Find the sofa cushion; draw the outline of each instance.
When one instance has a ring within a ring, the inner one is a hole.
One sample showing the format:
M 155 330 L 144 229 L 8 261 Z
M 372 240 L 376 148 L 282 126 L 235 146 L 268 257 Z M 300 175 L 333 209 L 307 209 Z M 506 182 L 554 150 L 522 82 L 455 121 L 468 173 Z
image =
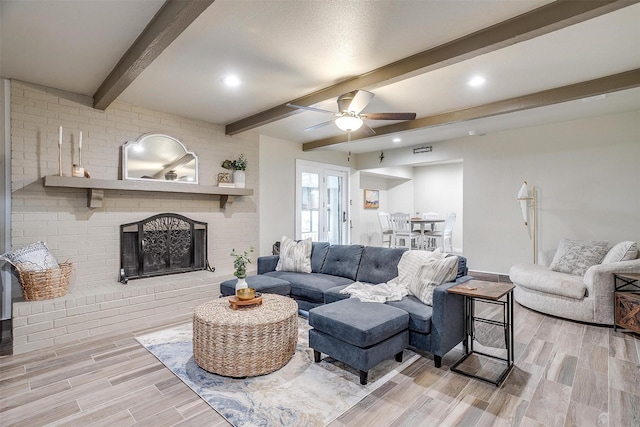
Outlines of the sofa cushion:
M 287 281 L 291 284 L 291 295 L 317 302 L 324 303 L 325 299 L 324 295 L 325 291 L 334 287 L 341 285 L 349 285 L 354 281 L 347 278 L 319 273 L 315 273 L 311 274 L 307 273 L 287 272 L 269 272 L 264 275 Z
M 298 241 L 292 240 L 283 235 L 280 247 L 280 254 L 278 263 L 276 267 L 276 271 L 291 271 L 296 272 L 311 273 L 311 256 L 312 242 L 311 238 Z
M 467 275 L 468 274 L 467 261 L 466 257 L 458 255 L 457 254 L 458 262 L 458 266 L 457 271 L 456 278 L 459 278 Z M 449 254 L 446 256 L 457 256 L 455 255 Z
M 354 282 L 356 278 L 364 247 L 361 245 L 330 245 L 322 269 L 322 273 L 351 279 Z
M 375 284 L 385 283 L 398 276 L 398 265 L 403 253 L 408 249 L 404 248 L 389 248 L 368 246 L 364 248 L 356 280 L 360 282 Z
M 444 283 L 455 279 L 458 271 L 458 259 L 456 256 L 448 257 L 443 256 L 439 257 L 434 256 L 426 261 L 422 266 L 410 284 L 408 289 L 409 293 L 417 297 L 423 304 L 432 305 L 434 289 Z
M 607 264 L 617 262 L 632 260 L 638 258 L 638 250 L 636 242 L 628 241 L 624 241 L 617 244 L 612 248 L 611 248 L 602 261 L 602 264 Z
M 341 291 L 351 285 L 341 285 L 329 289 L 325 291 L 324 296 L 325 300 L 324 301 L 325 304 L 329 304 L 338 301 L 350 298 L 350 295 L 341 293 Z
M 350 344 L 362 348 L 366 348 L 379 343 L 407 329 L 409 321 L 409 315 L 403 310 L 383 304 L 362 302 L 356 299 L 348 299 L 314 308 L 309 311 L 309 325 L 316 329 Z
M 541 265 L 531 264 L 517 264 L 511 267 L 509 275 L 510 279 L 515 285 L 544 293 L 581 300 L 587 295 L 587 288 L 584 284 L 581 277 L 553 271 L 546 267 Z
M 608 251 L 608 242 L 604 241 L 593 241 L 589 242 L 574 240 L 563 238 L 560 242 L 558 249 L 550 266 L 550 269 L 557 272 L 570 274 L 578 276 L 583 276 L 588 268 L 594 265 L 601 263 Z
M 330 244 L 329 242 L 312 242 L 311 261 L 311 265 L 312 273 L 317 273 L 321 272 Z
M 400 301 L 387 302 L 386 304 L 406 311 L 409 315 L 409 330 L 426 334 L 430 333 L 433 308 L 423 303 L 414 296 L 406 296 Z
M 289 296 L 291 292 L 291 285 L 287 281 L 265 275 L 257 275 L 255 276 L 247 276 L 246 281 L 249 287 L 255 288 L 256 292 L 278 294 L 278 295 Z M 235 295 L 235 286 L 238 279 L 230 279 L 232 280 L 223 281 L 220 285 L 220 291 L 223 296 L 228 296 Z

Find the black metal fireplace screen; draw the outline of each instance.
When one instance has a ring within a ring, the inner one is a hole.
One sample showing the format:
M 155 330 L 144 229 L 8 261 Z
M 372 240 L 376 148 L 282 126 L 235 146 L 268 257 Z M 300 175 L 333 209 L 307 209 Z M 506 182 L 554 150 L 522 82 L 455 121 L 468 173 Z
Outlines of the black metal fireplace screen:
M 192 220 L 181 215 L 169 213 L 162 213 L 134 223 L 120 225 L 121 261 L 120 281 L 124 283 L 131 279 L 187 272 L 198 270 L 210 269 L 207 258 L 207 223 Z

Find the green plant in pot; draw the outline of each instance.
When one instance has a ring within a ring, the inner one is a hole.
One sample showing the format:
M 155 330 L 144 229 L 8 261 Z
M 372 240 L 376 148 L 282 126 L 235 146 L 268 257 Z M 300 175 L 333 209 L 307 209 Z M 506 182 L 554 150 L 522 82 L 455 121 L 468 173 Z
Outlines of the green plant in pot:
M 230 160 L 228 159 L 224 161 L 221 166 L 225 169 L 236 171 L 246 171 L 247 166 L 248 162 L 244 154 L 240 154 L 239 158 L 235 160 Z
M 235 160 L 225 160 L 221 166 L 226 169 L 233 171 L 233 180 L 237 188 L 245 188 L 245 173 L 247 166 L 248 162 L 244 154 L 240 154 L 239 158 Z
M 238 279 L 236 286 L 236 291 L 239 289 L 248 287 L 245 279 L 247 271 L 247 265 L 252 262 L 249 254 L 254 252 L 254 248 L 252 246 L 249 251 L 244 251 L 243 253 L 239 253 L 233 248 L 230 255 L 235 258 L 233 264 L 235 270 L 234 274 Z

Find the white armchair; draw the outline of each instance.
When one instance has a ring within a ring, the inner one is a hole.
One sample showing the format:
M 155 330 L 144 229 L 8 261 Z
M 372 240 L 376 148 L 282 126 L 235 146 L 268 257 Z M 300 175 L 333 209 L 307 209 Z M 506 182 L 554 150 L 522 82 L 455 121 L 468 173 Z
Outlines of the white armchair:
M 541 264 L 518 264 L 511 267 L 509 275 L 511 280 L 516 286 L 514 293 L 515 300 L 520 304 L 531 309 L 555 316 L 591 323 L 612 325 L 614 321 L 614 273 L 640 273 L 640 259 L 638 255 L 637 244 L 633 242 L 621 242 L 610 250 L 602 263 L 593 265 L 586 270 L 584 276 L 578 276 L 554 271 L 549 268 L 550 260 L 549 254 L 540 254 Z M 621 254 L 619 259 L 626 259 L 622 261 L 615 260 L 619 252 Z

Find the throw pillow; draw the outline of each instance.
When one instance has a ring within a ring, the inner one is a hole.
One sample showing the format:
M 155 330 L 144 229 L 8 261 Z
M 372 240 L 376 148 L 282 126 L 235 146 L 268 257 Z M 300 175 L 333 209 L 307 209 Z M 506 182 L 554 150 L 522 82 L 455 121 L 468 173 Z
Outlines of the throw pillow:
M 444 258 L 433 257 L 427 260 L 409 286 L 409 293 L 415 296 L 423 303 L 431 306 L 433 302 L 433 294 L 436 287 L 455 279 L 457 274 L 458 266 L 458 256 L 451 256 Z
M 408 288 L 422 266 L 431 258 L 442 259 L 444 256 L 438 247 L 434 252 L 426 251 L 407 251 L 403 253 L 398 265 L 398 284 Z
M 278 263 L 276 267 L 276 271 L 300 272 L 311 273 L 311 259 L 312 239 L 310 238 L 296 242 L 296 241 L 283 236 L 280 247 L 280 254 Z
M 573 240 L 563 238 L 560 242 L 556 253 L 550 266 L 550 270 L 579 276 L 583 276 L 588 268 L 594 265 L 601 263 L 608 251 L 608 242 L 604 241 L 593 241 L 589 242 Z
M 6 260 L 20 270 L 25 271 L 41 271 L 52 268 L 58 268 L 59 266 L 54 256 L 48 249 L 45 243 L 39 240 L 38 242 L 28 245 L 14 251 L 8 252 L 0 255 L 0 259 Z
M 636 259 L 638 255 L 638 250 L 636 242 L 624 241 L 617 244 L 612 248 L 609 251 L 602 261 L 602 264 L 606 264 Z

